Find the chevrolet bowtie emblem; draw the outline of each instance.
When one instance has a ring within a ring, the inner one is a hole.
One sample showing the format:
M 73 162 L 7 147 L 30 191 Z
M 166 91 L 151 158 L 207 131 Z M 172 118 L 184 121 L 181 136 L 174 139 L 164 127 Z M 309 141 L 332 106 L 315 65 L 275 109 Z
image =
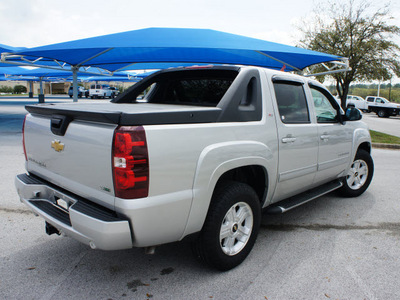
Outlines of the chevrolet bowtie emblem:
M 64 147 L 64 144 L 62 143 L 58 140 L 55 140 L 51 142 L 51 146 L 55 151 L 59 152 L 63 151 Z

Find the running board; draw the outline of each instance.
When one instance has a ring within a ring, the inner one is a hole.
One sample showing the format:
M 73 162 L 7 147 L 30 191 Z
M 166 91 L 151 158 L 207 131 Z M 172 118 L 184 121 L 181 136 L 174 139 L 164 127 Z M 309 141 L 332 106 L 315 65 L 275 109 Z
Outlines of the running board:
M 335 190 L 343 186 L 342 180 L 337 180 L 323 185 L 286 199 L 273 204 L 267 208 L 265 212 L 269 214 L 279 214 L 284 213 L 290 210 L 299 206 L 315 199 L 319 197 Z

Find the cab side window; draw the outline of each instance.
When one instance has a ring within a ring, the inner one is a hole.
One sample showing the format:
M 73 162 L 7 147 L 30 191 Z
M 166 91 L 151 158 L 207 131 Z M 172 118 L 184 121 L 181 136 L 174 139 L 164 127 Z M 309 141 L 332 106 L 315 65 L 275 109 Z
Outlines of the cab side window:
M 280 116 L 281 121 L 287 124 L 306 123 L 310 123 L 309 113 L 303 86 L 302 84 L 295 82 L 279 82 L 274 82 L 274 88 Z
M 311 87 L 311 91 L 313 99 L 315 111 L 318 123 L 334 123 L 338 122 L 338 117 L 337 119 L 338 112 L 336 108 L 335 108 L 327 97 L 327 96 L 317 89 Z

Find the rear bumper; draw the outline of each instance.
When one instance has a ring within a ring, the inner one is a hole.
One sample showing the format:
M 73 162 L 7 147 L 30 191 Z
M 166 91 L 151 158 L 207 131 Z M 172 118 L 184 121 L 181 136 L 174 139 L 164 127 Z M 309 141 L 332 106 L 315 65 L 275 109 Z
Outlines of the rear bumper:
M 115 250 L 132 248 L 132 237 L 129 221 L 118 218 L 113 212 L 99 206 L 97 206 L 77 197 L 53 187 L 37 178 L 24 174 L 20 174 L 15 179 L 16 188 L 21 200 L 36 214 L 42 217 L 61 232 L 77 240 L 94 248 L 105 250 Z M 60 202 L 67 203 L 61 207 Z

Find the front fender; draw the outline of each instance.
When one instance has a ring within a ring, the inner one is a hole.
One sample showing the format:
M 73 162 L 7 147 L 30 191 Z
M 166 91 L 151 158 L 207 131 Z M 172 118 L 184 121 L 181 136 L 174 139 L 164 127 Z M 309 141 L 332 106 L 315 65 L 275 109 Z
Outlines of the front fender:
M 211 145 L 205 148 L 202 152 L 199 158 L 194 179 L 193 188 L 193 199 L 186 228 L 183 236 L 200 231 L 205 220 L 215 187 L 220 177 L 230 170 L 246 166 L 256 165 L 264 167 L 269 177 L 268 195 L 273 190 L 276 179 L 277 158 L 272 150 L 263 143 L 252 141 L 239 141 L 237 142 L 228 142 Z
M 348 170 L 353 162 L 359 148 L 361 144 L 366 143 L 371 147 L 371 138 L 370 133 L 366 124 L 362 123 L 365 126 L 357 128 L 353 131 L 353 137 L 352 152 L 351 159 L 345 174 L 347 174 Z
M 353 158 L 354 158 L 358 149 L 361 144 L 366 143 L 371 144 L 371 138 L 370 133 L 366 125 L 365 126 L 365 127 L 356 128 L 353 133 L 353 141 L 352 150 Z

